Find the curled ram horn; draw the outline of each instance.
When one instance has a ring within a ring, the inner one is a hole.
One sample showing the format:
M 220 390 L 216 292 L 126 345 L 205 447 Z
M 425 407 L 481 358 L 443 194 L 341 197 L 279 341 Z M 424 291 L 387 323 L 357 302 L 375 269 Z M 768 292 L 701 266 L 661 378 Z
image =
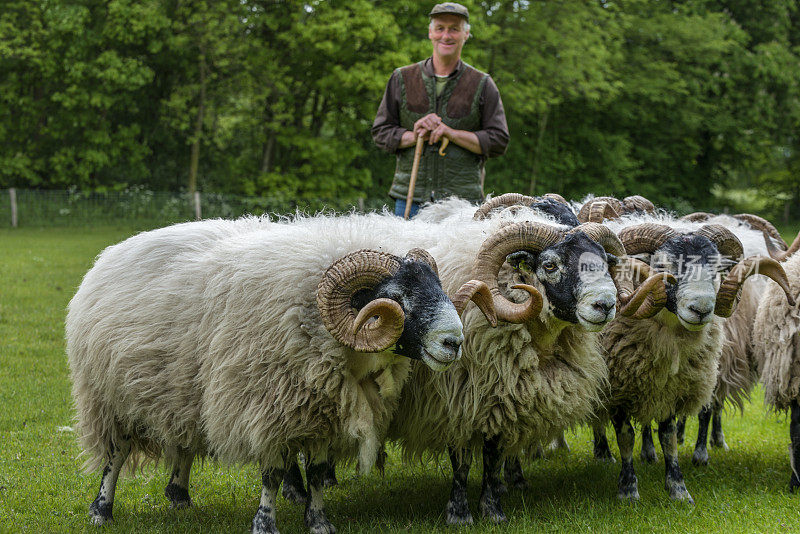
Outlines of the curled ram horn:
M 781 250 L 786 251 L 788 246 L 775 226 L 767 220 L 759 216 L 747 213 L 733 215 L 734 218 L 747 224 L 756 230 L 760 230 L 772 238 Z
M 486 317 L 488 322 L 495 328 L 497 325 L 497 315 L 494 306 L 493 297 L 488 285 L 484 282 L 479 280 L 471 280 L 460 287 L 451 300 L 453 303 L 459 316 L 463 314 L 469 301 L 473 301 L 483 313 Z
M 785 293 L 790 306 L 794 306 L 795 302 L 792 296 L 787 276 L 783 268 L 776 260 L 762 256 L 752 256 L 742 260 L 733 267 L 720 285 L 717 295 L 714 314 L 721 317 L 730 317 L 733 312 L 740 297 L 740 290 L 746 279 L 755 274 L 760 274 L 766 276 L 776 282 Z
M 676 283 L 676 279 L 673 274 L 665 273 L 659 273 L 648 276 L 644 281 L 640 283 L 627 302 L 620 311 L 620 316 L 633 317 L 637 319 L 646 319 L 654 316 L 666 305 L 667 301 L 666 287 L 667 283 Z
M 665 225 L 654 223 L 645 223 L 627 227 L 621 230 L 618 235 L 625 248 L 627 255 L 633 255 L 643 253 L 653 253 L 659 248 L 669 239 L 678 235 L 676 231 Z
M 715 215 L 707 212 L 693 212 L 695 213 L 688 214 L 681 217 L 680 220 L 692 222 L 703 222 L 708 220 Z
M 675 277 L 671 274 L 663 273 L 651 274 L 651 269 L 646 263 L 634 259 L 631 263 L 636 282 L 636 290 L 631 289 L 627 282 L 621 298 L 622 307 L 620 311 L 620 315 L 642 319 L 652 317 L 660 311 L 666 304 L 666 283 L 676 283 Z M 669 239 L 677 235 L 676 231 L 665 225 L 653 223 L 645 223 L 628 227 L 619 232 L 619 237 L 625 247 L 627 254 L 631 255 L 645 253 L 653 253 Z
M 800 250 L 800 231 L 790 246 L 785 250 L 780 250 L 775 247 L 771 238 L 766 232 L 763 232 L 767 249 L 770 256 L 777 261 L 781 262 L 785 261 L 799 250 Z
M 632 195 L 624 198 L 622 201 L 624 208 L 624 213 L 655 213 L 655 206 L 651 201 L 644 197 L 639 195 Z
M 619 200 L 613 197 L 597 197 L 583 204 L 576 218 L 581 222 L 601 222 L 607 219 L 618 219 L 623 212 L 623 205 Z
M 744 250 L 740 240 L 729 230 L 722 225 L 714 224 L 706 224 L 694 233 L 708 238 L 716 247 L 721 255 L 727 259 L 734 261 L 739 261 L 743 256 Z
M 497 318 L 512 323 L 524 323 L 538 316 L 543 306 L 543 299 L 537 289 L 528 285 L 519 285 L 513 287 L 527 292 L 532 296 L 524 303 L 513 303 L 502 295 L 498 285 L 498 274 L 508 255 L 518 251 L 538 252 L 562 240 L 563 234 L 548 225 L 532 222 L 517 222 L 506 225 L 484 241 L 477 255 L 473 269 L 473 278 L 483 282 L 488 286 L 496 312 Z
M 389 254 L 368 250 L 360 250 L 342 257 L 329 266 L 318 285 L 316 298 L 323 324 L 336 340 L 358 352 L 380 352 L 392 346 L 402 334 L 405 317 L 401 306 L 393 300 L 383 298 L 372 301 L 358 311 L 352 306 L 352 298 L 356 292 L 374 287 L 382 281 L 394 275 L 399 268 L 402 259 Z M 374 321 L 369 320 L 374 317 L 378 318 Z
M 536 198 L 516 193 L 504 193 L 485 202 L 478 208 L 473 216 L 473 220 L 479 220 L 486 219 L 491 212 L 500 208 L 505 208 L 515 206 L 528 206 L 535 202 Z
M 426 264 L 431 267 L 431 268 L 438 278 L 439 277 L 438 268 L 434 258 L 426 250 L 419 248 L 413 248 L 406 254 L 405 259 L 409 260 L 418 261 Z
M 569 204 L 564 197 L 556 193 L 547 193 L 541 196 L 541 198 L 554 200 L 562 204 L 569 206 Z

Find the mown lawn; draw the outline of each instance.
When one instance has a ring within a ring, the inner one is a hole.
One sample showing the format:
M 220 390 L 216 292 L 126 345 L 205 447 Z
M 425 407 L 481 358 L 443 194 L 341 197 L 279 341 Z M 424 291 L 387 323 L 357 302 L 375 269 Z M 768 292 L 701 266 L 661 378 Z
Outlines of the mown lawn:
M 532 489 L 511 494 L 504 500 L 509 523 L 496 527 L 478 519 L 477 499 L 480 488 L 480 469 L 474 469 L 470 481 L 471 508 L 478 522 L 472 528 L 452 529 L 445 527 L 442 512 L 451 487 L 449 461 L 403 464 L 393 448 L 383 479 L 378 473 L 356 478 L 353 468 L 339 469 L 340 485 L 327 493 L 328 516 L 341 532 L 644 532 L 790 532 L 800 530 L 800 496 L 789 493 L 788 426 L 785 418 L 765 413 L 760 389 L 745 414 L 728 417 L 725 430 L 731 451 L 710 450 L 711 465 L 700 469 L 690 464 L 696 421 L 690 422 L 680 457 L 688 488 L 697 504 L 693 506 L 671 502 L 663 488 L 663 465 L 636 463 L 641 501 L 635 504 L 618 502 L 615 495 L 618 465 L 599 464 L 591 458 L 591 434 L 584 429 L 567 435 L 573 450 L 551 453 L 546 459 L 524 462 Z M 70 388 L 64 348 L 63 323 L 66 305 L 100 249 L 133 233 L 126 229 L 0 229 L 0 528 L 0 532 L 96 532 L 87 522 L 87 510 L 99 483 L 99 474 L 82 474 L 79 452 L 72 430 Z M 207 462 L 194 468 L 190 489 L 195 506 L 185 511 L 170 510 L 163 491 L 168 475 L 162 467 L 147 467 L 142 474 L 120 479 L 115 506 L 115 522 L 102 532 L 246 532 L 258 504 L 260 485 L 256 466 L 228 466 Z M 278 521 L 283 533 L 304 532 L 302 509 L 279 498 Z

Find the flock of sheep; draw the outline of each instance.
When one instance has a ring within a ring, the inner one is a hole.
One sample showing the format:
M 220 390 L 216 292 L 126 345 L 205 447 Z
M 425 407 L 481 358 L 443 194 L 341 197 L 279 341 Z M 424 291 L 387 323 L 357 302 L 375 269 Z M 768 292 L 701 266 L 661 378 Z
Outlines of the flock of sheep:
M 175 508 L 190 506 L 189 475 L 195 457 L 210 457 L 230 464 L 258 462 L 262 475 L 261 500 L 251 526 L 253 533 L 276 533 L 276 492 L 305 504 L 305 523 L 314 534 L 336 532 L 324 513 L 323 488 L 335 482 L 335 463 L 356 461 L 362 473 L 384 462 L 384 442 L 396 441 L 408 459 L 447 452 L 453 465 L 453 487 L 445 511 L 448 524 L 470 524 L 473 520 L 467 498 L 467 478 L 475 452 L 482 451 L 483 475 L 478 510 L 494 523 L 505 520 L 500 498 L 507 488 L 526 485 L 518 457 L 562 436 L 565 429 L 588 423 L 595 432 L 595 457 L 613 460 L 604 429 L 609 421 L 616 433 L 621 465 L 618 488 L 620 499 L 639 499 L 632 459 L 636 426 L 642 428 L 642 459 L 656 460 L 650 421 L 656 421 L 665 464 L 665 486 L 672 499 L 691 501 L 676 456 L 685 417 L 699 414 L 701 424 L 693 461 L 707 464 L 708 422 L 713 420 L 710 444 L 725 447 L 719 414 L 726 401 L 740 407 L 759 378 L 764 382 L 767 403 L 791 413 L 791 488 L 800 486 L 796 464 L 800 457 L 800 291 L 800 238 L 789 247 L 770 223 L 754 215 L 728 216 L 699 214 L 678 218 L 640 197 L 598 197 L 577 205 L 553 194 L 538 197 L 506 193 L 477 207 L 455 198 L 427 206 L 410 222 L 386 213 L 199 221 L 139 234 L 102 252 L 70 303 L 66 323 L 67 345 L 79 435 L 88 470 L 103 468 L 100 490 L 89 508 L 94 525 L 111 521 L 116 484 L 123 465 L 162 459 L 173 470 L 165 494 Z M 303 453 L 306 485 L 296 459 Z

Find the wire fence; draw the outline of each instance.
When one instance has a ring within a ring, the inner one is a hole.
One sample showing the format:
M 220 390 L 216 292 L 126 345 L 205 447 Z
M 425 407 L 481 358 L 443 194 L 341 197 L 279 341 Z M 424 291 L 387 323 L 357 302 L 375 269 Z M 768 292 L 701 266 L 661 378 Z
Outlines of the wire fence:
M 137 226 L 159 226 L 201 218 L 235 218 L 243 215 L 290 214 L 300 211 L 311 213 L 322 211 L 348 212 L 353 210 L 362 212 L 382 209 L 389 199 L 296 199 L 280 197 L 250 197 L 208 193 L 199 193 L 192 195 L 186 193 L 156 192 L 141 188 L 131 188 L 123 191 L 105 192 L 89 192 L 74 190 L 38 190 L 12 189 L 0 190 L 0 227 L 46 227 L 85 226 L 99 224 L 121 224 Z

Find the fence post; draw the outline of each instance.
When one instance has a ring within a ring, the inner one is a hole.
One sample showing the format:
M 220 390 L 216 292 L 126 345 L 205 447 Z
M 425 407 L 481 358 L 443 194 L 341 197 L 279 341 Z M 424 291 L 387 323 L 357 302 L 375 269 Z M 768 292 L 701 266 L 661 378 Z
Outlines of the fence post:
M 196 220 L 200 220 L 201 218 L 201 201 L 200 192 L 195 190 L 194 195 L 194 200 L 195 216 Z
M 15 188 L 10 188 L 9 193 L 11 209 L 11 223 L 12 227 L 16 228 L 18 226 L 17 209 L 16 192 Z

